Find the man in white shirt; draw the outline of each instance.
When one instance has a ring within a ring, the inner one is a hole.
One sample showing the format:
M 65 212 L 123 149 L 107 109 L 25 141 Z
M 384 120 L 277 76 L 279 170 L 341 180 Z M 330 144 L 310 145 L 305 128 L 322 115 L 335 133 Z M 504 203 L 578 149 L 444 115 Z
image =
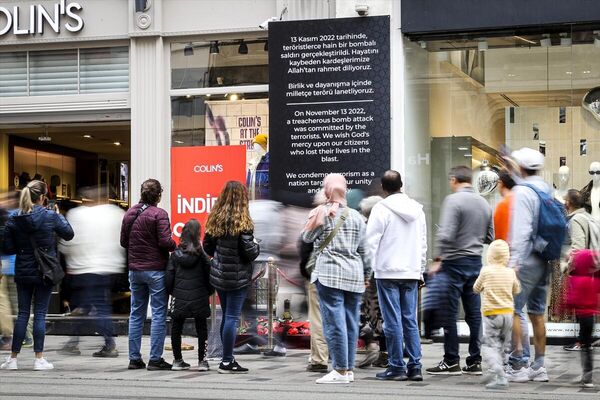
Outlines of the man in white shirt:
M 423 274 L 426 262 L 427 242 L 426 220 L 422 205 L 411 199 L 401 191 L 403 185 L 400 173 L 390 170 L 385 172 L 381 180 L 386 197 L 372 209 L 367 226 L 368 247 L 373 259 L 373 268 L 377 285 L 380 306 L 384 322 L 384 330 L 389 358 L 389 366 L 387 370 L 376 375 L 378 380 L 408 380 L 419 381 L 423 379 L 421 372 L 421 357 L 420 338 L 416 312 L 417 308 L 419 282 Z M 408 365 L 403 359 L 403 342 L 409 359 Z

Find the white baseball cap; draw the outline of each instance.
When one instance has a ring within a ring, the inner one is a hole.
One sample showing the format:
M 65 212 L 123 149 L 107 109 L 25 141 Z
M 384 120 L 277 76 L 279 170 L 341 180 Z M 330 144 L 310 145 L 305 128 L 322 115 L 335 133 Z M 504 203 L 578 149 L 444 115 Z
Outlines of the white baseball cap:
M 532 170 L 539 170 L 543 169 L 544 165 L 544 155 L 540 152 L 536 150 L 529 148 L 525 147 L 518 150 L 512 152 L 511 156 L 517 163 L 521 167 L 525 169 Z

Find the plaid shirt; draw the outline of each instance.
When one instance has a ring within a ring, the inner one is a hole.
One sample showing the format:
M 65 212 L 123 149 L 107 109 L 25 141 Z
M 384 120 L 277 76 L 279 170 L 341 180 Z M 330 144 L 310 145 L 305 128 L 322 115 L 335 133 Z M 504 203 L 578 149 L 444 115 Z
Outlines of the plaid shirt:
M 366 225 L 362 216 L 355 210 L 349 209 L 348 216 L 330 243 L 317 257 L 315 268 L 311 277 L 311 282 L 319 281 L 323 285 L 328 287 L 351 292 L 360 293 L 365 292 L 365 282 L 371 275 L 371 261 L 365 246 L 366 234 Z M 326 217 L 324 224 L 312 231 L 303 233 L 302 237 L 303 241 L 309 243 L 314 242 L 314 251 L 318 251 L 319 246 L 335 228 L 336 223 L 343 213 L 343 207 L 339 207 L 335 218 Z

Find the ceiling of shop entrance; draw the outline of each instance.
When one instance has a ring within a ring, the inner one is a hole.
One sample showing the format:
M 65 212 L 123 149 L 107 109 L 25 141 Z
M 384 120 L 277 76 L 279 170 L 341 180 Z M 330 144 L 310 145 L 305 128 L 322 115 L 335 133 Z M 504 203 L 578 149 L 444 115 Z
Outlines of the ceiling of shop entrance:
M 52 140 L 48 143 L 65 147 L 99 154 L 100 157 L 116 160 L 130 160 L 130 124 L 128 120 L 123 122 L 99 123 L 73 123 L 65 124 L 0 126 L 0 133 L 5 134 L 12 135 L 37 141 L 40 136 L 44 136 L 45 132 Z

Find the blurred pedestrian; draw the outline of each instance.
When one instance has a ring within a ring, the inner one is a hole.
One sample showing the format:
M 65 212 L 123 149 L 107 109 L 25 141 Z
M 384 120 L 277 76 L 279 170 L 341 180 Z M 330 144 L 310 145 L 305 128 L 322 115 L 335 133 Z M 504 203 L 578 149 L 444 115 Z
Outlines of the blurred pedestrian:
M 318 290 L 323 326 L 334 369 L 324 377 L 317 379 L 316 383 L 339 383 L 346 384 L 354 381 L 354 368 L 358 335 L 360 303 L 371 273 L 371 265 L 365 245 L 366 224 L 360 214 L 347 206 L 346 197 L 347 182 L 342 174 L 330 174 L 325 177 L 323 184 L 327 204 L 319 206 L 312 211 L 303 232 L 303 240 L 308 243 L 314 242 L 316 258 L 310 281 L 315 282 Z
M 592 337 L 594 326 L 594 317 L 600 313 L 600 275 L 597 262 L 600 256 L 595 250 L 580 250 L 574 253 L 571 265 L 571 270 L 568 279 L 568 285 L 566 307 L 574 310 L 579 323 L 581 347 L 581 363 L 583 371 L 581 381 L 581 385 L 585 388 L 594 388 L 592 376 L 593 372 L 593 358 Z
M 171 301 L 171 342 L 174 359 L 172 370 L 186 370 L 190 368 L 190 364 L 186 363 L 182 358 L 181 338 L 184 325 L 187 318 L 194 318 L 196 332 L 198 340 L 198 371 L 209 371 L 209 365 L 206 359 L 208 334 L 207 325 L 207 319 L 211 313 L 209 299 L 214 290 L 209 282 L 210 266 L 210 260 L 202 248 L 200 241 L 200 223 L 195 219 L 190 219 L 183 228 L 179 246 L 170 257 L 167 269 L 166 279 L 167 293 L 172 296 Z
M 506 168 L 499 171 L 498 190 L 502 197 L 502 199 L 498 204 L 494 212 L 494 225 L 495 239 L 500 239 L 506 241 L 508 240 L 510 225 L 510 211 L 511 211 L 513 195 L 512 190 L 515 185 L 515 183 L 510 173 Z
M 90 201 L 87 205 L 76 207 L 68 212 L 66 218 L 77 234 L 72 241 L 60 241 L 59 251 L 64 254 L 67 268 L 67 277 L 71 292 L 70 307 L 89 310 L 95 331 L 104 337 L 104 345 L 100 350 L 93 353 L 93 357 L 118 357 L 114 336 L 112 317 L 111 290 L 113 279 L 125 269 L 125 251 L 119 244 L 120 227 L 125 212 L 115 205 L 100 203 L 98 188 L 85 188 L 82 192 L 83 197 Z M 79 346 L 79 335 L 73 335 L 60 351 L 67 354 L 80 354 Z M 84 328 L 89 318 L 80 317 L 76 327 L 79 334 Z
M 150 357 L 147 370 L 171 370 L 171 365 L 162 358 L 163 349 L 166 332 L 166 318 L 168 297 L 165 284 L 165 272 L 170 252 L 175 250 L 176 244 L 172 238 L 170 223 L 168 213 L 157 206 L 161 199 L 163 189 L 160 182 L 154 179 L 147 179 L 141 186 L 141 201 L 129 209 L 123 219 L 121 230 L 120 245 L 127 250 L 127 260 L 131 293 L 131 312 L 129 322 L 129 369 L 142 369 L 146 367 L 140 352 L 143 329 L 149 302 L 152 310 L 152 318 L 150 339 L 151 343 Z
M 34 349 L 35 355 L 34 370 L 49 370 L 55 367 L 43 357 L 45 333 L 45 320 L 52 292 L 52 284 L 44 281 L 41 276 L 40 269 L 34 254 L 34 247 L 43 248 L 49 256 L 56 257 L 57 236 L 64 240 L 71 240 L 74 235 L 73 230 L 65 218 L 55 210 L 48 210 L 42 206 L 47 192 L 46 184 L 40 181 L 30 181 L 21 192 L 18 213 L 10 216 L 6 224 L 4 235 L 3 250 L 5 254 L 17 254 L 15 265 L 15 281 L 17 285 L 18 297 L 18 315 L 14 330 L 11 353 L 1 367 L 3 369 L 17 369 L 17 357 L 20 352 L 26 332 L 33 300 L 34 321 L 33 328 Z
M 240 319 L 242 307 L 246 298 L 251 281 L 253 271 L 252 262 L 259 256 L 260 248 L 253 235 L 254 226 L 249 211 L 247 187 L 236 181 L 229 181 L 223 189 L 208 218 L 203 242 L 206 253 L 213 258 L 210 276 L 210 283 L 217 290 L 223 315 L 221 326 L 221 339 L 223 346 L 223 357 L 218 369 L 218 373 L 247 373 L 249 369 L 241 367 L 234 358 L 233 351 Z
M 437 375 L 458 375 L 464 374 L 481 375 L 480 333 L 481 329 L 481 302 L 479 294 L 473 292 L 473 286 L 482 267 L 482 254 L 484 244 L 491 243 L 494 237 L 493 221 L 491 208 L 484 198 L 475 192 L 472 185 L 472 169 L 465 166 L 459 166 L 451 169 L 449 176 L 449 184 L 453 193 L 446 197 L 442 205 L 440 227 L 437 237 L 437 253 L 436 262 L 430 268 L 430 274 L 440 274 L 438 283 L 445 303 L 438 305 L 446 310 L 444 321 L 444 358 L 436 367 L 426 369 L 427 373 Z M 465 313 L 465 321 L 469 327 L 470 334 L 469 345 L 469 355 L 466 359 L 466 366 L 461 371 L 457 325 L 460 300 Z
M 486 388 L 491 389 L 506 389 L 508 385 L 504 369 L 504 358 L 505 352 L 510 346 L 514 307 L 513 295 L 517 294 L 520 290 L 520 285 L 514 270 L 507 267 L 510 254 L 508 244 L 503 240 L 495 240 L 488 248 L 486 265 L 482 270 L 474 285 L 474 292 L 482 294 L 483 330 L 483 340 L 482 353 L 488 372 Z
M 419 285 L 425 269 L 427 257 L 427 233 L 426 222 L 423 206 L 402 192 L 403 183 L 399 172 L 388 169 L 384 174 L 381 180 L 382 187 L 387 197 L 373 208 L 367 226 L 368 248 L 374 258 L 373 269 L 377 285 L 378 297 L 383 317 L 383 325 L 389 358 L 389 367 L 383 372 L 376 374 L 378 380 L 405 380 L 422 381 L 420 335 L 417 318 L 418 294 Z M 405 350 L 410 361 L 406 364 L 403 356 Z
M 510 235 L 511 257 L 509 266 L 516 269 L 522 290 L 515 298 L 515 315 L 512 336 L 514 351 L 510 358 L 507 373 L 508 380 L 512 382 L 525 382 L 529 381 L 548 382 L 548 375 L 545 366 L 545 354 L 546 338 L 545 317 L 550 269 L 547 261 L 541 255 L 538 227 L 541 213 L 541 193 L 552 200 L 552 188 L 538 175 L 544 166 L 544 155 L 535 149 L 524 148 L 512 153 L 512 158 L 519 167 L 517 185 L 513 190 L 514 195 L 512 211 Z M 529 367 L 529 361 L 524 358 L 523 347 L 529 343 L 528 325 L 521 323 L 525 305 L 533 327 L 535 352 L 534 362 Z

